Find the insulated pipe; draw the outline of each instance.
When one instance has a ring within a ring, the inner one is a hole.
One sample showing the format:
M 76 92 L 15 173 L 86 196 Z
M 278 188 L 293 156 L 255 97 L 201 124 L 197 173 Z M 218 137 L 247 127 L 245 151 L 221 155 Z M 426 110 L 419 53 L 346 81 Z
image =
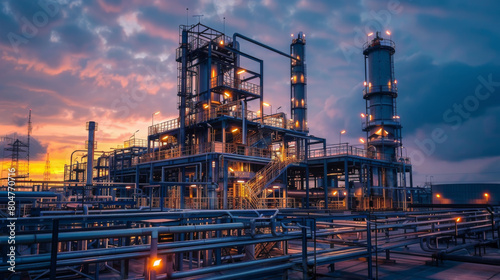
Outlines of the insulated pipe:
M 262 274 L 275 273 L 278 271 L 289 269 L 297 265 L 294 263 L 285 263 L 287 264 L 278 265 L 265 268 L 256 269 L 248 270 L 248 271 L 231 274 L 219 276 L 211 277 L 210 279 L 214 280 L 231 279 L 235 279 L 248 277 L 254 275 Z
M 246 114 L 245 100 L 241 99 L 242 115 L 242 144 L 245 145 L 246 145 L 247 139 L 247 135 Z
M 180 233 L 195 232 L 219 230 L 240 229 L 249 228 L 249 225 L 242 223 L 227 223 L 225 224 L 194 225 L 188 226 L 160 227 L 141 228 L 133 229 L 107 230 L 102 230 L 90 232 L 86 231 L 74 232 L 64 232 L 59 234 L 59 241 L 82 240 L 101 238 L 121 237 L 143 235 L 150 235 L 152 231 L 156 230 L 160 233 Z M 37 242 L 50 242 L 52 234 L 48 234 L 32 234 L 16 236 L 16 244 L 21 244 Z M 6 236 L 0 236 L 0 244 L 7 244 L 9 238 Z M 255 226 L 266 226 L 270 223 L 260 223 Z
M 233 246 L 239 242 L 243 242 L 250 241 L 255 243 L 259 243 L 276 241 L 278 239 L 269 234 L 260 235 L 253 238 L 249 236 L 230 237 L 194 240 L 188 241 L 168 243 L 159 244 L 157 249 L 164 250 L 173 250 L 177 249 L 187 251 L 191 248 L 200 248 L 200 246 L 227 247 Z M 82 252 L 73 251 L 65 252 L 60 252 L 58 255 L 58 260 L 63 260 L 96 256 L 116 255 L 132 253 L 146 252 L 150 249 L 150 245 L 137 245 L 135 246 L 127 246 L 123 247 L 94 249 Z M 46 261 L 50 261 L 50 254 L 40 254 L 38 255 L 20 256 L 16 258 L 17 263 L 21 264 L 41 262 Z M 288 240 L 295 239 L 300 237 L 300 233 L 297 232 L 285 235 L 287 237 L 279 238 Z
M 292 258 L 291 254 L 286 256 L 276 257 L 271 258 L 245 262 L 229 264 L 199 269 L 174 273 L 173 273 L 171 277 L 173 279 L 185 278 L 190 277 L 211 273 L 219 272 L 234 269 L 244 268 L 252 266 L 260 266 L 266 264 L 278 262 L 284 262 L 288 261 Z

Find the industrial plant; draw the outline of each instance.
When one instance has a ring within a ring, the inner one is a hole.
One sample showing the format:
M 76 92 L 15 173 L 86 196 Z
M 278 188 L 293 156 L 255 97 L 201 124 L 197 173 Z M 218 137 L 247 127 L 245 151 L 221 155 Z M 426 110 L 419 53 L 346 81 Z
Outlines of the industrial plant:
M 64 169 L 64 181 L 32 180 L 20 171 L 19 160 L 30 144 L 14 138 L 7 149 L 12 159 L 8 177 L 2 178 L 2 222 L 0 275 L 6 279 L 328 279 L 343 272 L 338 263 L 354 260 L 365 264 L 363 278 L 379 279 L 378 265 L 382 261 L 397 261 L 398 255 L 415 253 L 427 258 L 429 265 L 438 266 L 446 260 L 498 266 L 499 260 L 480 255 L 499 245 L 500 208 L 494 206 L 496 200 L 441 204 L 429 189 L 413 187 L 412 163 L 404 151 L 401 120 L 397 110 L 398 89 L 394 61 L 396 48 L 389 31 L 371 33 L 362 49 L 365 73 L 361 97 L 365 102 L 361 131 L 366 132 L 359 146 L 340 141 L 345 131 L 340 131 L 337 143 L 310 134 L 307 116 L 307 39 L 303 31 L 292 35 L 289 51 L 280 50 L 239 33 L 229 36 L 203 24 L 179 26 L 179 45 L 175 52 L 177 67 L 177 90 L 170 94 L 172 101 L 177 94 L 178 117 L 149 126 L 147 139 L 136 139 L 135 134 L 114 150 L 97 150 L 95 132 L 105 128 L 90 119 L 86 125 L 88 136 L 84 149 L 75 148 Z M 274 111 L 266 100 L 263 52 L 286 58 L 290 65 L 289 113 Z M 474 251 L 473 257 L 453 253 L 470 248 Z M 258 53 L 245 50 L 242 43 L 259 48 Z

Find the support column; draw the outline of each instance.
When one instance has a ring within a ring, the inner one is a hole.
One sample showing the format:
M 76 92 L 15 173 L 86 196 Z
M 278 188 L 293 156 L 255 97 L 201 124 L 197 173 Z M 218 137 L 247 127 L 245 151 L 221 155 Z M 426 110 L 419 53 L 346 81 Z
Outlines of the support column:
M 223 183 L 223 192 L 222 196 L 223 200 L 223 207 L 224 209 L 228 209 L 228 168 L 228 162 L 227 160 L 223 160 L 223 170 L 224 174 Z
M 328 189 L 327 182 L 328 184 L 327 175 L 327 162 L 328 161 L 324 160 L 323 167 L 323 185 L 325 197 L 325 209 L 328 209 Z
M 347 157 L 344 162 L 344 172 L 346 197 L 345 196 L 346 202 L 346 210 L 351 210 L 352 208 L 350 198 L 351 195 L 349 187 L 348 161 Z

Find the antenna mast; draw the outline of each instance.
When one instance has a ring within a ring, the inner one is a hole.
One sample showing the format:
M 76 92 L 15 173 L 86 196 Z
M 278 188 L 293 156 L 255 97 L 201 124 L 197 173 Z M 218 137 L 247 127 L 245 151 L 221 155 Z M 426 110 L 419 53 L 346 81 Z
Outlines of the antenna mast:
M 198 17 L 199 22 L 197 23 L 201 23 L 201 17 L 205 16 L 202 14 L 200 15 L 193 15 L 193 17 Z

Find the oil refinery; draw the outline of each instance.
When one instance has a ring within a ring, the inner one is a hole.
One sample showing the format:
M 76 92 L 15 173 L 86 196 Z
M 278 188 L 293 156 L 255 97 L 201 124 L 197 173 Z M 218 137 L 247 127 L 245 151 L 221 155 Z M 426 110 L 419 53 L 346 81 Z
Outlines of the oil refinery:
M 8 148 L 12 158 L 9 176 L 2 179 L 2 220 L 0 275 L 5 279 L 327 279 L 335 278 L 374 279 L 392 276 L 379 270 L 380 265 L 400 262 L 406 256 L 412 255 L 435 267 L 451 261 L 498 267 L 500 260 L 484 253 L 498 252 L 500 211 L 498 202 L 477 200 L 474 204 L 456 203 L 440 204 L 429 190 L 413 186 L 412 163 L 403 150 L 403 121 L 397 111 L 398 87 L 394 59 L 396 47 L 388 31 L 371 33 L 358 56 L 364 55 L 364 86 L 359 96 L 365 103 L 361 131 L 366 133 L 361 145 L 351 145 L 342 141 L 328 140 L 310 134 L 307 115 L 308 107 L 306 34 L 300 32 L 292 36 L 289 51 L 280 50 L 237 32 L 231 36 L 200 23 L 179 26 L 179 45 L 175 52 L 177 67 L 177 88 L 169 94 L 172 101 L 177 96 L 178 117 L 148 126 L 147 139 L 136 139 L 135 134 L 114 150 L 97 151 L 95 132 L 106 129 L 90 119 L 86 125 L 88 137 L 83 150 L 76 146 L 64 169 L 64 180 L 30 180 L 20 172 L 19 156 L 30 144 L 15 140 Z M 264 60 L 258 56 L 264 52 L 286 58 L 290 65 L 289 113 L 269 110 L 264 87 Z M 363 267 L 361 274 L 346 274 L 345 262 L 355 262 Z M 260 49 L 257 53 L 244 49 L 242 42 Z M 457 254 L 466 250 L 473 251 L 473 255 Z

